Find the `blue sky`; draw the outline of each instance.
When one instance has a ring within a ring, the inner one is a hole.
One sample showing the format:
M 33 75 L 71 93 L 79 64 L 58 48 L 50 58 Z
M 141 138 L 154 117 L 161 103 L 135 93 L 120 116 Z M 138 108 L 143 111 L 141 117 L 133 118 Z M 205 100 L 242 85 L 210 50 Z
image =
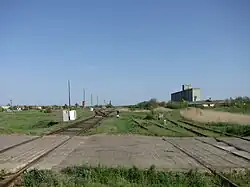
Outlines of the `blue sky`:
M 82 101 L 82 89 L 86 88 L 87 100 L 88 104 L 92 92 L 94 100 L 98 94 L 100 104 L 104 100 L 112 100 L 114 104 L 130 104 L 152 98 L 169 101 L 171 92 L 180 91 L 182 83 L 190 83 L 195 87 L 201 87 L 203 99 L 210 97 L 217 99 L 239 96 L 250 95 L 250 0 L 174 0 L 78 0 L 45 0 L 41 1 L 27 0 L 0 0 L 0 71 L 1 75 L 0 88 L 0 104 L 7 104 L 11 98 L 14 104 L 62 104 L 67 103 L 67 80 L 71 79 L 72 103 Z

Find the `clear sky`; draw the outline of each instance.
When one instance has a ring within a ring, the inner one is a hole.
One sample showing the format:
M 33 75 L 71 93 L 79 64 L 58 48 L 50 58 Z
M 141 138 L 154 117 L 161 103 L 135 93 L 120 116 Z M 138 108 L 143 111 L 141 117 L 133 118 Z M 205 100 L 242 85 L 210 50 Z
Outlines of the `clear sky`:
M 189 83 L 202 89 L 202 98 L 224 99 L 228 97 L 250 95 L 250 0 L 244 0 L 107 0 L 0 0 L 0 104 L 7 104 L 11 98 L 14 104 L 62 104 L 67 103 L 67 80 L 71 79 L 72 103 L 82 100 L 83 88 L 86 88 L 87 102 L 90 102 L 90 93 L 93 93 L 94 102 L 98 94 L 100 104 L 104 99 L 112 100 L 114 104 L 131 104 L 152 98 L 156 98 L 160 100 L 170 100 L 170 92 L 180 91 L 182 83 Z

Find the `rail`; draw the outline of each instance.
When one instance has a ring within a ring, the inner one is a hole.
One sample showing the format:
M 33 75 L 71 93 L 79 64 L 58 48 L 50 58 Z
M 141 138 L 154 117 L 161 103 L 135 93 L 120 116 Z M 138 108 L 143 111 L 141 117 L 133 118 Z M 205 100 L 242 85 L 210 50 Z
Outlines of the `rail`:
M 4 179 L 0 181 L 0 187 L 7 187 L 12 186 L 19 177 L 29 168 L 36 163 L 42 158 L 46 156 L 52 152 L 59 147 L 66 143 L 74 137 L 92 128 L 102 120 L 113 112 L 114 111 L 107 111 L 109 112 L 105 113 L 104 117 L 102 117 L 97 120 L 92 120 L 95 117 L 91 117 L 80 122 L 82 123 L 86 123 L 91 120 L 93 121 L 87 125 L 82 127 L 82 130 L 78 131 L 74 136 L 70 136 L 65 140 L 56 146 L 52 148 L 29 163 L 24 166 L 16 172 L 15 173 L 4 177 Z M 18 145 L 18 146 L 28 143 L 27 141 L 23 143 Z M 76 124 L 73 124 L 67 127 L 68 128 L 69 128 Z M 35 139 L 41 138 L 44 136 L 41 136 Z M 61 131 L 55 131 L 55 133 L 58 132 L 63 132 Z M 36 140 L 34 139 L 30 141 L 29 142 L 30 142 Z M 61 129 L 65 130 L 65 127 Z M 79 121 L 78 124 L 80 123 Z M 16 145 L 15 147 L 17 147 Z M 12 148 L 14 148 L 13 146 Z
M 221 173 L 217 172 L 212 166 L 196 156 L 196 155 L 193 154 L 188 152 L 188 151 L 174 143 L 170 141 L 165 138 L 162 138 L 162 140 L 169 143 L 182 152 L 195 160 L 210 171 L 210 172 L 216 176 L 217 176 L 222 180 L 223 184 L 223 186 L 228 187 L 228 186 L 233 187 L 239 187 L 238 185 L 226 177 Z M 151 132 L 150 131 L 148 128 L 143 125 L 138 121 L 134 119 L 132 119 L 139 127 L 143 129 L 148 131 L 151 134 L 157 136 L 158 134 Z
M 217 148 L 221 150 L 225 151 L 234 155 L 235 156 L 239 157 L 245 160 L 250 161 L 250 157 L 247 157 L 232 151 L 221 148 L 223 147 L 217 146 L 215 145 L 206 141 L 196 138 L 195 139 L 197 140 L 204 143 Z M 212 137 L 218 142 L 221 142 L 227 145 L 228 146 L 234 147 L 236 149 L 240 151 L 243 151 L 247 153 L 248 154 L 250 154 L 250 151 L 244 149 L 232 144 L 220 139 L 216 137 Z M 195 129 L 188 128 L 172 120 L 168 119 L 166 119 L 176 125 L 184 128 L 185 129 L 191 131 L 189 132 L 194 132 L 199 135 L 205 137 L 209 137 L 209 136 L 205 134 L 194 130 Z M 205 130 L 212 130 L 212 132 L 215 132 L 219 134 L 226 134 L 223 132 L 221 132 L 217 130 L 213 131 L 214 130 L 206 127 L 202 127 L 198 125 L 193 124 L 188 122 L 185 122 L 185 123 L 189 125 L 191 126 Z M 235 137 L 243 140 L 250 141 L 250 140 L 243 137 L 235 136 L 228 133 L 227 134 L 226 132 L 227 136 Z M 184 123 L 182 120 L 177 120 L 180 122 Z
M 220 134 L 221 134 L 231 137 L 235 137 L 243 140 L 250 141 L 250 139 L 239 136 L 224 132 L 222 132 L 218 130 L 213 129 L 206 127 L 205 127 L 195 124 L 182 120 L 178 120 L 179 122 L 184 123 L 191 126 L 205 130 L 206 130 Z

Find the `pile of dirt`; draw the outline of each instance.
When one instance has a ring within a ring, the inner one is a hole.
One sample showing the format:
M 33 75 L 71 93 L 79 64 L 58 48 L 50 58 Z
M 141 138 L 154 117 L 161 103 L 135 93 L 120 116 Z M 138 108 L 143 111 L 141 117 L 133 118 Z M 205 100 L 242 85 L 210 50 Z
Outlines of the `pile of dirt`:
M 180 112 L 183 117 L 190 120 L 206 123 L 213 122 L 221 122 L 235 124 L 241 124 L 250 125 L 250 115 L 237 114 L 233 113 L 226 112 L 222 112 L 210 110 L 204 110 L 197 108 L 188 108 L 186 109 L 185 109 Z

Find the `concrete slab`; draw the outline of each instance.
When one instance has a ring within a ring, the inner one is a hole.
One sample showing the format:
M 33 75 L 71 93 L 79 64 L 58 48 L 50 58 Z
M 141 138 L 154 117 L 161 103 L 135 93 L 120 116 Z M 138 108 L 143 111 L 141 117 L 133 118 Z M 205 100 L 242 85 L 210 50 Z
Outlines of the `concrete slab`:
M 207 171 L 204 167 L 195 160 L 159 137 L 155 137 L 132 135 L 94 135 L 92 136 L 84 136 L 74 137 L 56 149 L 32 167 L 33 168 L 44 169 L 53 169 L 57 170 L 69 166 L 85 164 L 95 165 L 99 164 L 112 167 L 120 166 L 130 167 L 134 165 L 140 168 L 147 168 L 154 164 L 159 169 L 163 170 L 182 171 L 186 171 L 190 169 L 198 169 L 201 171 Z M 217 169 L 225 171 L 227 169 L 250 168 L 250 162 L 229 153 L 227 150 L 234 151 L 234 147 L 224 145 L 215 141 L 213 138 L 199 138 L 213 144 L 223 147 L 225 151 L 207 144 L 201 142 L 192 137 L 187 137 L 185 138 L 167 138 L 167 140 L 178 145 L 208 164 Z M 55 147 L 68 138 L 68 136 L 54 135 L 56 136 L 46 136 L 23 145 L 14 148 L 0 154 L 0 169 L 5 169 L 6 172 L 14 172 L 19 168 L 34 160 L 49 150 Z M 228 140 L 235 142 L 232 138 Z M 13 140 L 9 140 L 14 142 L 14 136 Z
M 68 138 L 67 136 L 45 136 L 40 139 L 35 140 L 23 145 L 21 145 L 13 149 L 11 149 L 1 154 L 0 155 L 0 169 L 2 169 L 7 173 L 13 173 L 27 164 L 33 161 L 43 154 L 55 147 Z
M 249 141 L 240 139 L 239 138 L 219 137 L 221 138 L 217 138 L 224 141 L 235 146 L 247 151 L 248 152 L 250 152 L 250 139 Z
M 97 135 L 93 135 L 95 136 L 84 137 L 79 145 L 76 149 L 69 154 L 61 163 L 52 168 L 57 170 L 69 166 L 85 164 L 96 165 L 100 164 L 103 165 L 113 167 L 120 165 L 127 167 L 130 167 L 134 165 L 140 168 L 148 168 L 154 164 L 158 169 L 171 170 L 182 170 L 196 169 L 205 170 L 205 168 L 199 164 L 193 159 L 187 156 L 180 151 L 175 148 L 170 144 L 164 142 L 161 138 L 144 136 L 119 136 Z
M 1 135 L 0 138 L 0 151 L 1 151 L 9 147 L 11 147 L 17 144 L 33 139 L 39 137 L 37 136 L 20 135 Z
M 195 138 L 203 142 L 207 142 L 206 143 L 214 146 L 218 148 L 229 152 L 235 155 L 243 158 L 249 161 L 250 161 L 250 152 L 244 151 L 243 149 L 237 148 L 242 146 L 238 146 L 238 147 L 232 144 L 231 143 L 227 144 L 227 141 L 222 141 L 224 142 L 219 141 L 221 140 L 220 138 L 218 142 L 216 139 L 212 138 Z
M 46 157 L 42 159 L 36 164 L 29 169 L 35 169 L 33 168 L 40 169 L 52 169 L 52 167 L 59 165 L 63 160 L 67 159 L 67 157 L 70 153 L 76 149 L 82 144 L 84 143 L 84 138 L 80 137 L 74 137 L 67 142 L 53 151 L 53 152 Z
M 203 162 L 209 165 L 218 170 L 222 171 L 227 168 L 235 169 L 244 168 L 250 168 L 250 162 L 247 161 L 239 157 L 233 155 L 227 152 L 207 144 L 201 142 L 192 138 L 191 137 L 189 141 L 185 138 L 167 138 L 169 141 L 183 148 L 189 153 L 196 156 L 198 158 Z M 209 142 L 212 142 L 212 138 L 211 141 Z

